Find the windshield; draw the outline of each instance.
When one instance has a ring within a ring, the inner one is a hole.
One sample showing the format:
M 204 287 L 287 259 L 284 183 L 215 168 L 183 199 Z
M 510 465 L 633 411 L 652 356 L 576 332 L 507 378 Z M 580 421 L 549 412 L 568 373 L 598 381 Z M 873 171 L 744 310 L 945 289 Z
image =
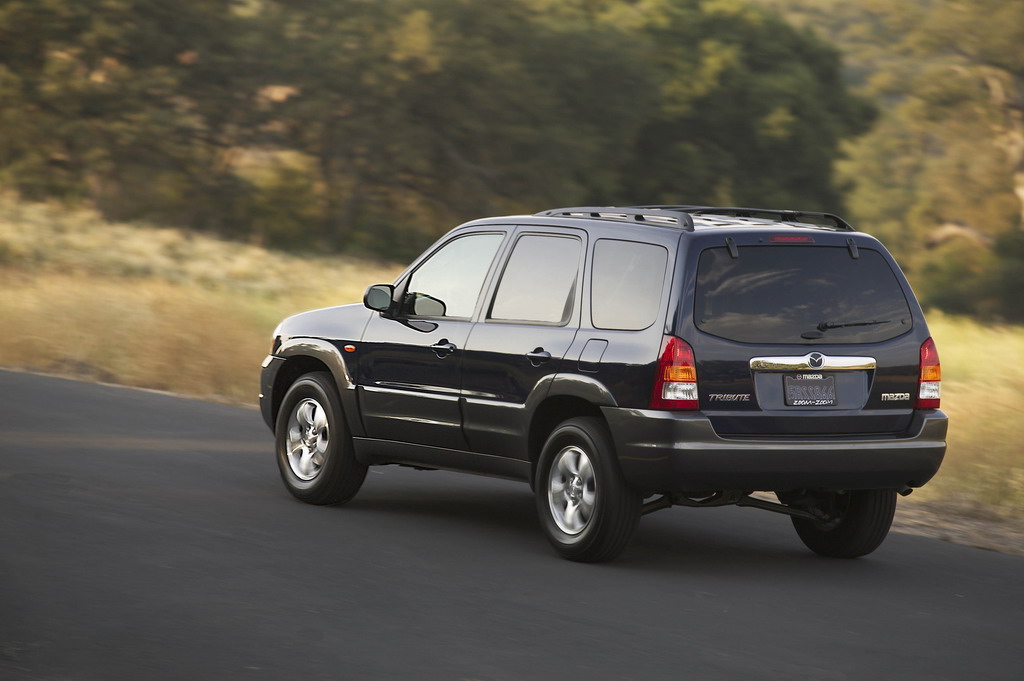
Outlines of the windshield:
M 696 326 L 704 332 L 739 342 L 760 343 L 867 343 L 887 340 L 907 332 L 912 326 L 911 312 L 899 281 L 886 260 L 878 251 L 862 248 L 855 260 L 846 247 L 802 246 L 745 246 L 738 249 L 738 258 L 732 258 L 727 248 L 710 248 L 702 252 L 698 268 L 694 314 Z

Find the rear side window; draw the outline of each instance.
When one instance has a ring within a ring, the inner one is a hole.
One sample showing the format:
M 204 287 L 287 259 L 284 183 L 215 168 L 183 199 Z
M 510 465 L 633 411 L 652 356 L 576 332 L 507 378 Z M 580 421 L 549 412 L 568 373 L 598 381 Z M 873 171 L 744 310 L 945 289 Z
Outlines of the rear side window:
M 739 258 L 732 258 L 726 248 L 709 248 L 701 253 L 697 275 L 694 315 L 696 326 L 704 332 L 735 341 L 753 343 L 867 343 L 888 340 L 909 331 L 912 322 L 910 309 L 899 282 L 888 263 L 878 251 L 862 248 L 855 260 L 846 248 L 810 246 L 747 246 L 738 248 Z
M 502 275 L 493 303 L 490 318 L 496 320 L 530 322 L 552 324 L 565 324 L 570 317 L 575 296 L 581 241 L 576 237 L 525 235 L 518 239 Z
M 597 240 L 594 250 L 592 282 L 592 321 L 595 328 L 618 330 L 642 330 L 654 323 L 660 310 L 668 253 L 665 248 L 657 245 L 608 239 Z

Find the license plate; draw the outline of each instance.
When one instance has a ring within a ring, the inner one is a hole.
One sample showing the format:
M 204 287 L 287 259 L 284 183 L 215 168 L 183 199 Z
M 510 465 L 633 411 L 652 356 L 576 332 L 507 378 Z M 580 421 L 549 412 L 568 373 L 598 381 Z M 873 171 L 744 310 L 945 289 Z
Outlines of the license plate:
M 785 401 L 786 406 L 811 407 L 834 406 L 836 403 L 835 376 L 828 376 L 818 373 L 802 373 L 784 376 Z

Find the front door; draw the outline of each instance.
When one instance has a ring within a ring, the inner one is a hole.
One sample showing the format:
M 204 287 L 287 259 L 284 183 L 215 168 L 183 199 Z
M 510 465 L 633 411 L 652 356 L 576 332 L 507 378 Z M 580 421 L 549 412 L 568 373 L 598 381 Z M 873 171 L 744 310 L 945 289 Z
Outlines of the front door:
M 460 402 L 461 365 L 474 314 L 480 301 L 480 294 L 506 233 L 497 231 L 455 237 L 444 243 L 418 264 L 409 276 L 400 281 L 396 289 L 401 301 L 396 316 L 373 315 L 364 332 L 359 355 L 358 385 L 365 430 L 368 437 L 455 449 L 466 449 Z

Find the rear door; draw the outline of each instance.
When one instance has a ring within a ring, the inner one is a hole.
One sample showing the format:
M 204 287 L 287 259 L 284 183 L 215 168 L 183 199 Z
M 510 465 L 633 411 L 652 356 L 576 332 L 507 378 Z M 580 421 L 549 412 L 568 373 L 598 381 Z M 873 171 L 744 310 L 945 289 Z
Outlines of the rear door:
M 510 254 L 502 269 L 482 321 L 474 326 L 467 344 L 463 365 L 464 431 L 471 449 L 477 453 L 526 459 L 526 404 L 531 395 L 542 395 L 545 381 L 556 373 L 579 328 L 581 285 L 586 248 L 585 233 L 578 230 L 551 228 L 543 231 L 525 230 L 517 234 Z
M 859 247 L 839 241 L 840 235 L 815 235 L 800 242 L 791 237 L 715 245 L 701 250 L 694 263 L 696 268 L 692 318 L 685 321 L 693 330 L 686 339 L 694 347 L 701 406 L 719 433 L 742 435 L 833 435 L 904 432 L 911 422 L 921 338 L 914 330 L 916 303 L 911 303 L 895 265 L 873 240 Z

